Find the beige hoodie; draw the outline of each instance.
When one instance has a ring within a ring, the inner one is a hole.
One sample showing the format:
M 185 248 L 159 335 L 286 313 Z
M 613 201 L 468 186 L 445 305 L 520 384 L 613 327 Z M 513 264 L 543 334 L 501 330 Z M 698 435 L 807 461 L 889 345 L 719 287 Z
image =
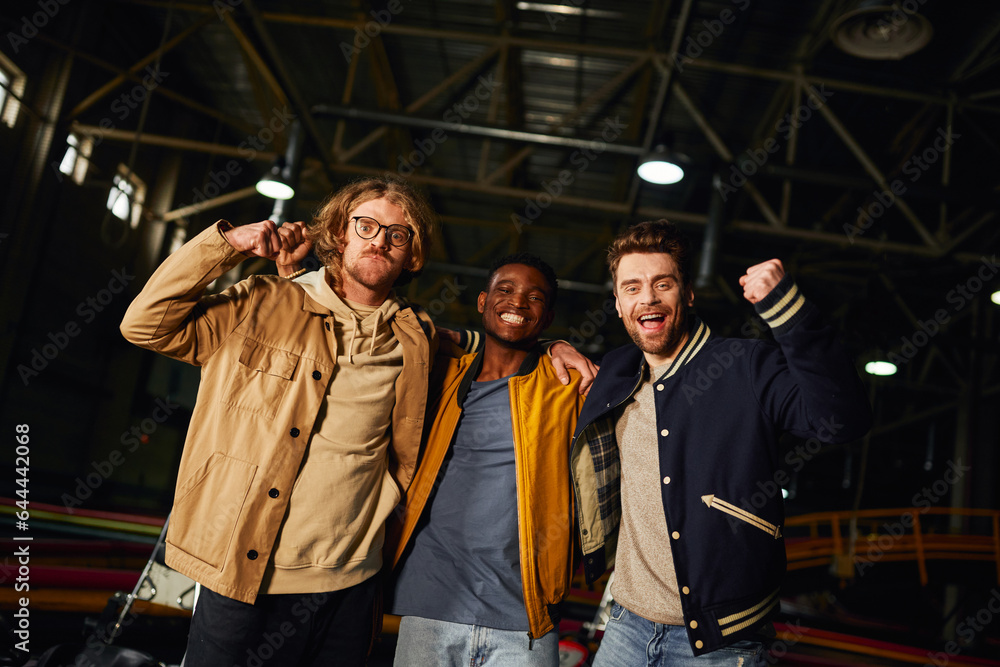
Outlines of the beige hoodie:
M 264 577 L 261 593 L 307 593 L 339 590 L 362 582 L 380 570 L 385 520 L 401 498 L 400 490 L 387 471 L 387 453 L 395 394 L 394 384 L 402 368 L 403 352 L 389 324 L 400 307 L 392 294 L 379 308 L 348 302 L 337 296 L 327 282 L 325 268 L 296 280 L 312 298 L 333 312 L 327 327 L 336 345 L 337 365 L 299 472 L 273 554 Z

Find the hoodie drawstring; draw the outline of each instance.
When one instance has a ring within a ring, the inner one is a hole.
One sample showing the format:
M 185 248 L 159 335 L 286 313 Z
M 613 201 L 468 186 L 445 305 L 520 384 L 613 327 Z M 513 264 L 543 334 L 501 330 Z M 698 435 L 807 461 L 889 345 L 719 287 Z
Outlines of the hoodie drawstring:
M 355 342 L 361 326 L 361 322 L 356 313 L 352 311 L 350 313 L 353 323 L 353 327 L 351 339 L 348 345 L 348 363 L 353 364 L 353 350 Z M 373 325 L 373 331 L 371 335 L 370 356 L 375 356 L 376 339 L 378 332 L 379 325 L 381 322 L 382 314 L 380 310 L 375 311 L 375 319 Z
M 377 310 L 375 313 L 376 316 L 373 325 L 373 331 L 371 337 L 370 356 L 374 357 L 375 353 L 375 348 L 376 340 L 378 333 L 378 327 L 381 320 L 382 315 L 381 310 Z
M 353 348 L 360 326 L 360 322 L 356 314 L 352 310 L 350 314 L 353 322 L 353 326 L 351 339 L 348 345 L 348 363 L 353 365 Z

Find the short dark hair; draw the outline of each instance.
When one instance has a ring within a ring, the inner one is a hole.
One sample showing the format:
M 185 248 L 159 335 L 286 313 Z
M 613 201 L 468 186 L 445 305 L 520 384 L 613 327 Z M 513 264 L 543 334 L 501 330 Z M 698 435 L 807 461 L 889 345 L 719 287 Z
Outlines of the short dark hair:
M 506 255 L 497 259 L 490 265 L 487 278 L 487 290 L 498 270 L 504 266 L 512 264 L 522 264 L 537 269 L 543 276 L 549 284 L 549 297 L 547 305 L 547 310 L 553 310 L 556 302 L 558 282 L 555 272 L 552 267 L 538 256 L 528 252 L 521 252 Z
M 612 275 L 612 281 L 617 287 L 617 269 L 623 255 L 635 253 L 664 253 L 670 255 L 677 265 L 683 286 L 690 287 L 692 268 L 691 245 L 686 235 L 673 223 L 664 219 L 653 221 L 640 222 L 620 232 L 609 248 L 607 261 Z

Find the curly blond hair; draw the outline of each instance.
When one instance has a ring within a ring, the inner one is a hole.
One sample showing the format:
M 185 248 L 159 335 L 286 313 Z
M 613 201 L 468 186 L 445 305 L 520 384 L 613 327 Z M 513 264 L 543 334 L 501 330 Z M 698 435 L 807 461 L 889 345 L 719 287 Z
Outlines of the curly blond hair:
M 404 284 L 422 270 L 430 249 L 435 215 L 425 197 L 409 183 L 397 177 L 388 176 L 367 178 L 352 182 L 332 194 L 324 201 L 307 227 L 306 233 L 313 244 L 315 254 L 326 267 L 335 288 L 339 289 L 343 258 L 350 213 L 365 202 L 383 198 L 403 209 L 405 220 L 413 231 L 410 243 L 411 257 L 409 264 L 397 280 L 396 285 Z

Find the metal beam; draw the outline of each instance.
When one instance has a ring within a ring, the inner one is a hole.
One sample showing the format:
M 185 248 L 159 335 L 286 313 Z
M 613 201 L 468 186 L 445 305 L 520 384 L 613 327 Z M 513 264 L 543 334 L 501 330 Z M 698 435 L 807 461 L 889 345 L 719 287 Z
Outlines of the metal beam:
M 254 196 L 259 196 L 254 185 L 245 188 L 218 196 L 218 197 L 170 211 L 164 214 L 161 219 L 164 221 L 169 221 L 181 218 L 214 208 L 238 201 Z
M 698 108 L 679 82 L 674 82 L 674 94 L 686 109 L 696 123 L 702 130 L 709 142 L 720 156 L 727 162 L 733 162 L 734 156 L 723 140 L 711 125 L 703 113 Z M 762 194 L 753 183 L 747 180 L 742 187 L 756 204 L 765 218 L 772 226 L 781 227 L 782 223 Z
M 875 179 L 878 186 L 884 191 L 892 191 L 884 175 L 829 107 L 829 104 L 824 103 L 824 99 L 813 86 L 806 84 L 803 89 L 814 100 L 819 111 L 868 173 Z M 903 199 L 901 195 L 896 195 L 895 205 L 898 209 L 911 224 L 929 248 L 936 249 L 940 247 L 938 243 L 925 227 L 916 214 Z
M 280 105 L 287 106 L 289 102 L 284 91 L 269 67 L 248 37 L 231 16 L 229 12 L 222 12 L 222 17 L 227 26 L 233 34 L 243 51 L 253 64 Z
M 408 117 L 404 114 L 410 114 L 420 110 L 444 91 L 459 81 L 466 79 L 481 68 L 498 53 L 498 49 L 492 49 L 485 52 L 475 59 L 460 68 L 440 82 L 419 98 L 405 107 L 404 112 L 400 117 Z M 386 124 L 368 134 L 338 156 L 337 161 L 343 163 L 349 162 L 359 154 L 384 136 L 388 129 Z M 313 108 L 314 112 L 321 113 L 318 109 L 323 108 L 324 104 Z M 446 124 L 442 121 L 440 126 L 450 128 L 450 124 Z M 391 123 L 398 125 L 402 123 Z M 349 116 L 340 116 L 344 118 Z
M 143 144 L 167 147 L 191 151 L 235 157 L 246 159 L 246 149 L 235 146 L 230 146 L 207 142 L 147 133 L 143 133 L 138 138 L 139 142 Z M 107 129 L 96 126 L 74 122 L 70 127 L 71 131 L 85 135 L 118 141 L 137 141 L 137 132 L 129 130 Z M 273 152 L 254 151 L 254 160 L 261 161 L 272 161 L 278 153 Z
M 155 50 L 146 56 L 142 58 L 128 69 L 128 74 L 135 74 L 180 43 L 189 36 L 201 28 L 212 20 L 211 15 L 202 18 L 172 38 L 168 40 Z M 115 77 L 110 81 L 99 88 L 88 96 L 69 112 L 66 118 L 73 119 L 123 83 L 127 79 L 127 75 L 123 73 Z
M 392 34 L 495 45 L 506 43 L 510 46 L 549 52 L 582 53 L 613 58 L 634 59 L 642 56 L 658 58 L 664 67 L 670 54 L 654 50 L 505 36 L 493 34 L 417 27 L 389 23 L 381 27 L 381 35 Z M 839 90 L 845 90 L 877 96 L 926 102 L 942 105 L 949 104 L 950 98 L 946 95 L 938 95 L 826 77 L 809 76 L 807 82 Z M 783 81 L 793 81 L 797 74 L 792 72 L 721 62 L 703 58 L 683 58 L 682 63 L 685 68 L 702 69 Z M 358 25 L 356 20 L 276 12 L 261 12 L 262 19 L 269 22 L 316 27 L 320 26 L 351 31 Z M 129 4 L 150 6 L 165 9 L 173 8 L 191 12 L 214 15 L 216 11 L 212 6 L 161 0 L 128 0 Z M 1000 106 L 978 105 L 970 96 L 956 100 L 957 108 L 971 108 L 1000 115 Z
M 251 135 L 256 133 L 258 129 L 240 120 L 171 90 L 161 83 L 157 87 L 157 93 L 180 104 L 200 113 L 209 116 Z M 56 40 L 43 33 L 39 32 L 34 39 L 39 40 L 48 45 L 61 50 L 77 58 L 118 75 L 124 76 L 128 80 L 138 84 L 142 82 L 141 77 L 80 49 Z
M 648 59 L 639 59 L 596 90 L 557 122 L 549 126 L 547 133 L 539 136 L 554 136 L 558 130 L 572 123 L 589 108 L 615 92 L 622 86 L 640 69 L 647 64 Z M 533 153 L 535 149 L 531 147 L 525 147 L 519 151 L 485 179 L 484 182 L 490 184 L 495 182 L 501 176 L 514 168 Z
M 329 165 L 333 160 L 329 150 L 327 141 L 323 138 L 315 121 L 310 112 L 305 99 L 293 82 L 284 63 L 283 55 L 271 36 L 256 6 L 256 0 L 243 0 L 244 5 L 250 16 L 256 31 L 274 65 L 284 89 L 301 117 L 302 122 L 321 157 L 324 165 Z M 327 176 L 333 181 L 332 173 Z
M 442 120 L 429 119 L 412 116 L 406 114 L 331 105 L 317 105 L 312 108 L 314 114 L 354 119 L 433 130 L 438 129 L 446 130 L 450 133 L 492 138 L 558 147 L 586 149 L 594 146 L 594 140 L 567 137 L 513 130 L 505 128 L 453 123 Z M 638 156 L 644 153 L 642 147 L 612 143 L 607 143 L 602 152 Z
M 842 247 L 857 247 L 876 252 L 888 252 L 932 258 L 940 257 L 943 251 L 902 243 L 855 238 L 852 243 L 845 235 L 785 227 L 777 228 L 746 220 L 735 220 L 728 225 L 727 230 L 735 230 L 764 235 L 807 240 Z M 654 207 L 640 207 L 631 214 L 623 203 L 563 195 L 553 201 L 553 205 L 592 209 L 624 216 L 635 215 L 645 218 L 666 218 L 678 223 L 705 224 L 708 218 L 705 214 Z M 509 198 L 520 201 L 536 198 L 544 192 L 520 188 L 486 185 L 475 182 L 413 174 L 408 179 L 416 183 L 444 189 L 453 189 Z M 143 134 L 140 138 L 140 142 L 195 151 L 239 156 L 238 148 L 180 138 Z M 384 170 L 354 165 L 331 163 L 328 168 L 333 172 L 356 175 L 377 176 L 384 175 Z M 80 129 L 102 134 L 107 139 L 132 142 L 136 133 L 123 130 L 105 131 L 93 126 L 75 125 Z M 971 253 L 955 253 L 950 256 L 960 262 L 973 264 L 981 261 L 979 255 Z M 256 160 L 273 160 L 275 153 L 257 153 Z

